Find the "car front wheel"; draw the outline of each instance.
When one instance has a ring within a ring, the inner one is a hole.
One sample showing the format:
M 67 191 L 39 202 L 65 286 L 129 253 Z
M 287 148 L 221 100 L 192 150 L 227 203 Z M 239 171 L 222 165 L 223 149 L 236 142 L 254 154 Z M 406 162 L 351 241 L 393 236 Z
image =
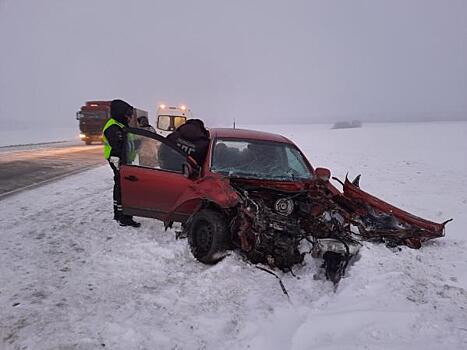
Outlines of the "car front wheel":
M 229 233 L 226 221 L 223 215 L 216 211 L 208 209 L 204 209 L 195 215 L 190 225 L 188 232 L 188 240 L 192 254 L 198 261 L 208 264 L 214 264 L 216 263 L 226 256 L 230 240 Z

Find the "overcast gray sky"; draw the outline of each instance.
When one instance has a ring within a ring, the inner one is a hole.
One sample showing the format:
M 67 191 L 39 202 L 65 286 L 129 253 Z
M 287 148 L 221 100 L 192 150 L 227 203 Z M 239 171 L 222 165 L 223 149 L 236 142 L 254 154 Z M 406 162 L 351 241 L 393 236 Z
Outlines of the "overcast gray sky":
M 313 122 L 352 119 L 372 120 L 467 119 L 467 0 L 367 0 L 317 1 L 239 0 L 235 1 L 207 0 L 186 1 L 124 0 L 0 0 L 0 119 L 7 127 L 20 122 L 68 125 L 75 125 L 74 114 L 85 100 L 122 98 L 153 114 L 159 102 L 189 105 L 195 114 L 213 124 L 230 121 L 234 118 L 241 122 Z

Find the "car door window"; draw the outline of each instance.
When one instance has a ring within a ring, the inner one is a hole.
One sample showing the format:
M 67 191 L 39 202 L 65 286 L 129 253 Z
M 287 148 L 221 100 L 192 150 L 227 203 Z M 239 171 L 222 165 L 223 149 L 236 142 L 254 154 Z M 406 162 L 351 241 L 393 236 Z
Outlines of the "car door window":
M 125 142 L 126 156 L 126 165 L 135 166 L 161 170 L 168 171 L 179 172 L 183 172 L 183 165 L 186 160 L 186 156 L 181 153 L 167 144 L 167 141 L 161 137 L 153 134 L 149 135 L 144 130 L 133 130 L 135 129 L 126 132 Z

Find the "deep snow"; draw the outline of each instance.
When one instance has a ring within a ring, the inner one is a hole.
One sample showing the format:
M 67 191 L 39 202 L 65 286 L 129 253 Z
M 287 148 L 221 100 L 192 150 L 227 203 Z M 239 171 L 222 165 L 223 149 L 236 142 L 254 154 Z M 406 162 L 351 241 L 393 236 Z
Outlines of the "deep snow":
M 465 157 L 467 122 L 450 123 L 374 124 L 358 129 L 331 130 L 322 125 L 262 126 L 257 128 L 284 133 L 296 142 L 314 165 L 329 167 L 335 176 L 343 178 L 348 170 L 352 176 L 362 173 L 362 188 L 420 216 L 437 221 L 453 217 L 455 221 L 447 225 L 447 237 L 427 243 L 421 250 L 389 249 L 381 245 L 365 243 L 360 258 L 350 269 L 335 292 L 330 282 L 314 278 L 320 271 L 318 263 L 309 257 L 306 265 L 295 269 L 298 279 L 288 274 L 280 274 L 290 294 L 291 304 L 287 301 L 274 277 L 255 268 L 235 252 L 215 266 L 206 266 L 194 261 L 184 240 L 175 240 L 173 231 L 164 232 L 162 224 L 154 220 L 142 219 L 141 229 L 121 228 L 111 220 L 111 170 L 104 166 L 0 201 L 0 349 L 89 349 L 104 348 L 119 349 L 429 349 L 467 349 L 467 256 L 466 252 L 467 162 Z

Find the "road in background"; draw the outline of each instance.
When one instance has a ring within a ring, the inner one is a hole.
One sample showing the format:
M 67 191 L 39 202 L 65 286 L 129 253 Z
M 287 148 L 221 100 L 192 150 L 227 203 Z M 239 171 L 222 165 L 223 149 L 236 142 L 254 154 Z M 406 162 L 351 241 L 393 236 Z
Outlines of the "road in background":
M 4 147 L 0 148 L 0 199 L 7 196 L 32 187 L 38 186 L 45 183 L 98 166 L 105 164 L 103 153 L 103 145 L 93 145 L 87 146 L 79 144 L 75 142 L 61 142 L 57 143 L 53 143 L 11 147 Z

